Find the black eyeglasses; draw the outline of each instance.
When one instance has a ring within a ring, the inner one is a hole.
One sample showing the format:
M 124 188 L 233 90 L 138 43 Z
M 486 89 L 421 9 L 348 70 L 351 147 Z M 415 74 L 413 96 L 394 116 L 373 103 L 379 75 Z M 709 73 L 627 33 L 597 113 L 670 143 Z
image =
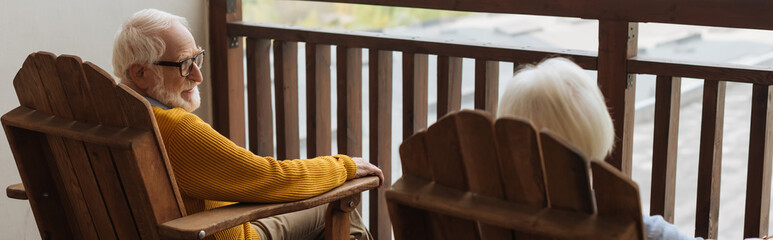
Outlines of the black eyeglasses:
M 191 72 L 194 64 L 199 68 L 203 62 L 204 56 L 205 51 L 203 49 L 201 52 L 190 58 L 185 59 L 179 62 L 160 61 L 154 62 L 155 65 L 164 66 L 168 66 L 177 67 L 180 69 L 180 73 L 182 77 L 187 77 Z

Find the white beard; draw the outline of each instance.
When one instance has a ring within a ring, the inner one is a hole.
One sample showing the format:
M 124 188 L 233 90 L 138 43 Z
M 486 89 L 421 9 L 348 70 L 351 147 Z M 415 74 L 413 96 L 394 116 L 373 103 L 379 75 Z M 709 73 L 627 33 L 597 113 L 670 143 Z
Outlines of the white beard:
M 148 94 L 149 96 L 172 108 L 180 107 L 189 112 L 196 110 L 200 105 L 200 97 L 197 85 L 196 83 L 187 84 L 183 85 L 181 89 L 186 89 L 190 88 L 190 85 L 194 85 L 193 88 L 193 92 L 190 97 L 191 97 L 190 102 L 183 99 L 181 95 L 181 91 L 172 92 L 168 90 L 162 82 L 153 87 L 149 89 Z

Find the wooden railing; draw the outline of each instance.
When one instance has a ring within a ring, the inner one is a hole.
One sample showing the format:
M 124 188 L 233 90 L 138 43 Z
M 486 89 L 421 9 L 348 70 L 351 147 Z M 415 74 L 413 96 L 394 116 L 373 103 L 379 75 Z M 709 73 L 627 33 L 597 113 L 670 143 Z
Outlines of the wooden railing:
M 307 124 L 308 156 L 330 154 L 332 139 L 330 104 L 335 97 L 337 106 L 337 153 L 362 156 L 362 69 L 364 57 L 368 59 L 369 112 L 369 156 L 364 156 L 383 170 L 388 179 L 392 176 L 391 162 L 398 157 L 391 154 L 392 131 L 401 131 L 404 139 L 427 125 L 428 55 L 437 55 L 437 117 L 461 108 L 461 57 L 475 60 L 475 108 L 492 112 L 496 109 L 499 62 L 534 63 L 551 56 L 567 56 L 586 69 L 597 70 L 599 85 L 606 98 L 614 121 L 617 138 L 615 150 L 607 160 L 626 174 L 631 175 L 631 160 L 635 74 L 657 75 L 650 214 L 659 214 L 673 222 L 675 194 L 676 153 L 681 77 L 704 79 L 695 236 L 717 238 L 725 85 L 727 81 L 753 84 L 744 230 L 744 237 L 767 236 L 770 203 L 771 133 L 773 68 L 707 64 L 637 57 L 638 22 L 661 22 L 744 28 L 773 29 L 772 2 L 745 1 L 697 3 L 681 1 L 670 3 L 631 0 L 623 2 L 608 0 L 567 1 L 563 0 L 537 1 L 461 0 L 447 6 L 443 1 L 374 0 L 356 1 L 330 1 L 457 10 L 531 14 L 599 19 L 599 51 L 595 52 L 469 44 L 388 36 L 384 34 L 315 29 L 241 22 L 240 1 L 213 0 L 210 4 L 210 40 L 213 64 L 214 126 L 237 143 L 244 145 L 246 131 L 252 152 L 282 159 L 300 157 L 299 116 L 305 115 Z M 379 239 L 390 239 L 391 232 L 383 194 L 387 186 L 370 193 L 370 231 Z M 305 43 L 307 113 L 298 113 L 298 43 Z M 403 129 L 392 129 L 392 79 L 402 79 Z M 337 96 L 331 96 L 330 64 L 332 53 L 336 56 Z M 393 52 L 402 52 L 403 76 L 392 76 Z M 244 49 L 246 48 L 248 131 L 244 122 Z M 275 113 L 272 109 L 270 69 L 274 69 Z M 275 133 L 278 145 L 272 146 Z M 363 56 L 363 48 L 368 50 L 367 56 Z

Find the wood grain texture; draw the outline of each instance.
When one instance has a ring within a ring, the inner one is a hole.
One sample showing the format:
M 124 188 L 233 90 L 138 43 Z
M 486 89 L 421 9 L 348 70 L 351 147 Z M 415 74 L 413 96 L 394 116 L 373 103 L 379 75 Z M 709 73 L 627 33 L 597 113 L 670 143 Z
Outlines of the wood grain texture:
M 771 162 L 773 131 L 773 94 L 770 86 L 766 85 L 754 84 L 752 96 L 749 156 L 749 162 L 747 176 L 744 230 L 744 238 L 764 237 L 768 235 L 770 200 Z
M 605 160 L 628 175 L 631 175 L 634 111 L 636 76 L 627 72 L 627 59 L 636 56 L 637 46 L 638 24 L 619 21 L 609 21 L 604 20 L 599 21 L 598 84 L 606 100 L 613 122 L 616 136 L 612 153 Z
M 633 222 L 637 231 L 628 232 L 632 235 L 621 236 L 620 239 L 646 239 L 646 233 L 643 225 L 641 205 L 638 186 L 632 180 L 617 169 L 605 162 L 599 161 L 591 161 L 590 165 L 592 169 L 593 177 L 593 186 L 597 203 L 599 216 L 610 216 L 619 218 L 626 222 Z
M 504 190 L 507 200 L 519 203 L 541 207 L 545 207 L 549 206 L 545 178 L 545 172 L 540 144 L 539 136 L 533 125 L 528 120 L 520 118 L 508 117 L 497 120 L 495 124 L 495 130 L 499 146 L 498 151 L 500 169 L 499 174 L 503 177 Z
M 275 92 L 276 104 L 275 108 L 276 112 L 276 119 L 277 159 L 296 159 L 300 158 L 299 120 L 298 103 L 298 81 L 297 76 L 298 72 L 297 47 L 297 42 L 290 42 L 274 41 Z
M 724 63 L 712 63 L 692 61 L 676 60 L 645 56 L 636 56 L 628 59 L 628 69 L 629 73 L 649 74 L 668 76 L 675 76 L 705 79 L 710 78 L 736 82 L 753 83 L 769 85 L 773 84 L 773 74 L 769 73 L 773 71 L 773 67 L 767 66 L 752 66 Z
M 331 81 L 330 77 L 331 57 L 330 46 L 310 43 L 306 43 L 306 106 L 307 112 L 306 116 L 307 130 L 307 153 L 308 157 L 330 155 L 331 153 L 332 130 L 331 121 Z
M 540 134 L 540 140 L 544 158 L 545 174 L 547 193 L 551 208 L 590 214 L 595 213 L 595 207 L 593 203 L 588 169 L 589 167 L 587 160 L 575 149 L 555 135 L 544 129 Z
M 501 199 L 505 197 L 503 186 L 503 178 L 501 174 L 506 173 L 501 171 L 497 148 L 497 140 L 495 136 L 494 127 L 492 123 L 492 117 L 487 112 L 479 111 L 464 110 L 456 114 L 456 129 L 459 139 L 459 147 L 467 178 L 467 182 L 470 192 Z M 477 227 L 479 228 L 480 239 L 512 239 L 513 235 L 509 229 L 479 223 Z M 509 176 L 513 173 L 507 173 Z
M 428 157 L 433 179 L 435 183 L 464 191 L 470 190 L 468 177 L 460 146 L 461 137 L 457 131 L 457 115 L 453 114 L 443 117 L 427 129 L 425 137 Z M 440 213 L 430 213 L 432 224 L 433 235 L 446 239 L 458 237 L 461 239 L 476 239 L 479 235 L 479 229 L 474 221 L 466 220 Z
M 773 21 L 767 10 L 773 8 L 773 3 L 753 0 L 745 0 L 729 2 L 725 1 L 694 2 L 688 1 L 658 1 L 636 0 L 621 2 L 610 0 L 593 0 L 580 2 L 568 0 L 550 0 L 537 2 L 524 0 L 461 0 L 448 4 L 444 2 L 425 0 L 416 1 L 412 0 L 317 0 L 324 2 L 336 2 L 390 6 L 424 8 L 461 11 L 503 13 L 572 17 L 591 19 L 638 22 L 652 22 L 727 27 L 750 28 L 773 30 L 773 26 L 766 24 Z M 714 16 L 722 16 L 720 19 Z
M 403 175 L 386 194 L 395 230 L 396 239 L 413 239 L 411 234 L 416 234 L 418 239 L 568 239 L 644 239 L 638 189 L 630 179 L 606 163 L 598 162 L 602 167 L 594 181 L 601 194 L 600 201 L 607 206 L 600 207 L 598 216 L 590 185 L 589 164 L 580 154 L 545 130 L 538 136 L 529 121 L 512 118 L 503 118 L 494 123 L 488 113 L 480 110 L 464 110 L 444 117 L 427 129 L 411 136 L 401 146 L 401 155 L 405 170 Z M 526 192 L 524 185 L 534 185 L 535 193 Z M 545 167 L 543 171 L 540 153 L 545 155 Z M 550 205 L 545 200 L 545 191 L 550 193 Z M 528 176 L 520 174 L 529 171 L 537 171 Z M 431 169 L 432 175 L 428 178 L 426 170 Z M 548 184 L 541 179 L 544 174 Z
M 459 218 L 468 219 L 476 219 L 480 222 L 537 235 L 549 236 L 558 239 L 617 239 L 637 230 L 635 223 L 627 221 L 621 221 L 617 218 L 597 217 L 590 218 L 584 214 L 568 213 L 562 210 L 548 209 L 535 209 L 530 206 L 494 198 L 470 194 L 468 192 L 455 189 L 416 178 L 404 178 L 396 182 L 386 196 L 390 202 L 417 209 L 421 211 L 440 212 Z M 410 226 L 396 226 L 396 229 L 402 227 L 407 229 L 402 231 L 417 231 Z M 437 235 L 432 239 L 439 239 Z
M 700 149 L 699 156 L 697 197 L 696 206 L 696 221 L 695 236 L 716 239 L 718 229 L 719 199 L 723 134 L 726 82 L 713 80 L 704 80 L 703 103 L 703 108 L 702 112 Z
M 238 145 L 245 147 L 245 138 L 244 87 L 243 62 L 244 55 L 242 47 L 244 41 L 240 38 L 231 38 L 226 29 L 227 23 L 242 20 L 242 0 L 214 0 L 209 2 L 208 20 L 210 29 L 209 38 L 210 55 L 211 64 L 210 64 L 212 84 L 213 127 L 223 135 L 229 138 Z M 229 2 L 233 3 L 232 12 L 228 11 L 229 7 L 227 6 Z
M 462 59 L 458 57 L 438 56 L 437 59 L 437 98 L 436 102 L 438 119 L 447 114 L 454 111 L 458 111 L 461 107 Z
M 159 227 L 159 232 L 163 238 L 188 239 L 197 239 L 199 232 L 203 230 L 208 235 L 210 235 L 223 230 L 252 220 L 271 216 L 282 213 L 292 212 L 317 206 L 350 196 L 358 194 L 363 191 L 369 190 L 377 187 L 379 183 L 378 177 L 370 176 L 369 177 L 359 178 L 348 181 L 338 187 L 317 196 L 303 200 L 286 203 L 258 204 L 250 203 L 240 203 L 193 214 L 163 223 Z
M 357 48 L 348 48 L 341 46 L 337 46 L 336 50 L 337 88 L 337 130 L 338 152 L 352 156 L 362 156 L 362 78 L 362 50 Z
M 476 109 L 481 109 L 486 111 L 495 116 L 496 116 L 496 109 L 498 105 L 499 77 L 499 62 L 493 61 L 488 61 L 480 59 L 476 59 L 475 64 L 475 93 L 474 97 L 475 101 L 474 104 Z
M 53 157 L 49 147 L 39 147 L 47 144 L 44 134 L 19 128 L 8 124 L 7 114 L 2 117 L 3 126 L 25 189 L 41 238 L 50 238 L 56 236 L 84 237 L 72 218 L 72 212 L 69 207 L 69 201 L 66 196 L 58 191 L 60 183 L 57 174 L 48 167 L 40 167 L 50 165 Z
M 57 59 L 57 71 L 61 81 L 61 85 L 70 105 L 72 116 L 86 123 L 94 123 L 98 122 L 97 111 L 94 109 L 92 96 L 88 93 L 91 91 L 87 81 L 84 81 L 86 77 L 82 66 L 82 62 L 80 58 L 76 56 L 66 55 L 60 55 Z
M 403 87 L 402 91 L 403 95 L 403 141 L 418 131 L 427 127 L 428 103 L 428 55 L 424 54 L 403 53 Z
M 676 176 L 677 147 L 678 141 L 679 111 L 680 107 L 681 85 L 681 78 L 677 77 L 662 76 L 658 76 L 656 86 L 656 94 L 654 121 L 651 192 L 650 201 L 650 215 L 662 215 L 666 221 L 673 223 L 674 215 Z
M 389 220 L 379 216 L 388 216 L 384 192 L 391 184 L 391 149 L 392 115 L 392 52 L 375 49 L 369 49 L 369 106 L 370 162 L 380 168 L 383 172 L 385 181 L 381 188 L 376 191 L 370 191 L 370 227 L 369 229 L 376 239 L 391 239 L 391 225 Z
M 394 226 L 415 226 L 410 228 L 396 227 L 393 228 L 394 234 L 394 238 L 398 240 L 406 239 L 425 240 L 438 239 L 438 237 L 433 236 L 431 231 L 429 231 L 431 223 L 428 212 L 423 210 L 399 204 L 388 200 L 387 202 L 391 220 Z M 390 191 L 387 191 L 387 199 L 389 199 Z
M 378 33 L 358 32 L 289 26 L 248 22 L 235 22 L 227 24 L 229 35 L 276 39 L 284 41 L 312 42 L 320 44 L 336 45 L 351 48 L 370 48 L 406 52 L 417 54 L 433 54 L 441 56 L 451 56 L 465 58 L 486 59 L 490 61 L 519 62 L 538 62 L 548 57 L 557 56 L 562 56 L 570 58 L 583 68 L 595 70 L 597 66 L 596 56 L 595 52 L 566 49 L 541 48 L 517 46 L 490 45 L 482 46 L 478 43 L 451 41 L 443 41 L 386 35 Z
M 106 217 L 106 212 L 99 213 L 99 207 L 94 209 L 95 213 L 92 217 L 87 204 L 87 200 L 93 203 L 98 203 L 102 200 L 95 193 L 86 194 L 70 159 L 64 138 L 60 136 L 53 136 L 47 135 L 46 139 L 52 155 L 53 162 L 48 165 L 59 178 L 59 192 L 67 197 L 69 204 L 66 208 L 72 213 L 73 223 L 79 230 L 83 237 L 90 238 L 102 237 L 109 238 L 109 234 L 112 234 L 112 228 L 95 225 L 96 222 L 107 220 L 106 218 L 94 219 L 93 217 Z M 45 52 L 39 52 L 30 56 L 33 60 L 38 77 L 26 79 L 38 88 L 30 89 L 38 94 L 31 96 L 39 106 L 39 110 L 52 114 L 72 118 L 71 113 L 62 89 L 56 69 L 55 55 Z M 87 187 L 94 187 L 87 175 L 80 177 L 85 181 L 83 185 Z M 93 188 L 86 188 L 86 190 L 96 190 Z
M 354 210 L 359 205 L 360 199 L 360 194 L 355 194 L 329 203 L 325 215 L 325 226 L 324 231 L 325 239 L 329 239 L 346 240 L 350 239 L 350 212 Z
M 247 66 L 248 118 L 250 150 L 254 153 L 261 156 L 274 156 L 274 134 L 272 102 L 271 96 L 272 94 L 270 68 L 270 55 L 271 41 L 267 39 L 263 39 L 247 38 L 246 43 Z
M 433 174 L 432 165 L 430 165 L 427 149 L 426 132 L 420 132 L 413 135 L 404 141 L 400 146 L 399 150 L 403 175 L 421 178 L 428 181 L 433 179 Z

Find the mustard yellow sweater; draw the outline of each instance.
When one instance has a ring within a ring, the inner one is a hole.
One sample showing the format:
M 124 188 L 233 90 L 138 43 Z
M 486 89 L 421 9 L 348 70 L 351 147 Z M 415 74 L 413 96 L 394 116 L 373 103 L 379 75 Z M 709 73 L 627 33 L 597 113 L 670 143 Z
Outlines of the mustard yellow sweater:
M 236 202 L 282 202 L 304 199 L 323 193 L 354 177 L 356 172 L 356 165 L 350 157 L 342 155 L 319 157 L 313 159 L 278 161 L 270 157 L 260 157 L 238 146 L 220 134 L 195 115 L 178 108 L 167 110 L 157 107 L 152 107 L 188 214 L 232 204 Z M 214 234 L 214 239 L 259 239 L 258 235 L 249 223 L 245 224 Z

